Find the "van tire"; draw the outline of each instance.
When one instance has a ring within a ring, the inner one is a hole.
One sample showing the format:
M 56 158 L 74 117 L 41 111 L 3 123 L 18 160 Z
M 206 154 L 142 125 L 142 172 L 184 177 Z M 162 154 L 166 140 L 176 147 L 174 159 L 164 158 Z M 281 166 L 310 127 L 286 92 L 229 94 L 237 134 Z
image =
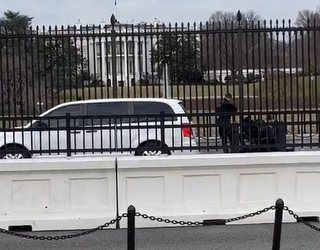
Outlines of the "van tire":
M 0 159 L 25 159 L 32 158 L 30 153 L 26 148 L 21 145 L 17 144 L 16 145 L 12 144 L 11 145 L 3 146 L 0 150 Z
M 161 142 L 159 141 L 147 141 L 142 143 L 141 143 L 137 149 L 136 148 L 135 156 L 154 156 L 167 155 L 171 155 L 171 153 L 167 145 L 164 145 L 162 151 L 160 150 L 154 150 L 161 147 Z

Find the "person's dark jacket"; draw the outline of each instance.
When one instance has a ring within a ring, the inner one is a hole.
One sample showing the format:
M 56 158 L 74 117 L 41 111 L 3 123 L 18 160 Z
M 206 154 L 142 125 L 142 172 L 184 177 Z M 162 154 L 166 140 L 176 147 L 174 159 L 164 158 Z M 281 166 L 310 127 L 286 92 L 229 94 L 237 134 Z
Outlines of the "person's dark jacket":
M 238 110 L 236 106 L 228 100 L 224 98 L 220 103 L 216 110 L 216 111 L 217 116 L 218 114 L 217 123 L 229 123 L 231 120 L 231 116 L 233 116 Z

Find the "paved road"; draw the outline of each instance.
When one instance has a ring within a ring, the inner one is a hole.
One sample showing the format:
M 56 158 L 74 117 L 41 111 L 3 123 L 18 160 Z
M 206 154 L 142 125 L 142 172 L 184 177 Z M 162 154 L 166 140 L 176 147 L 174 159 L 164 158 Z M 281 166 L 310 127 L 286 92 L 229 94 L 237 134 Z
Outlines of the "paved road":
M 137 229 L 136 234 L 136 250 L 271 250 L 273 230 L 273 225 L 268 224 L 262 225 L 242 225 L 216 226 L 192 228 L 166 228 L 144 229 Z M 11 250 L 74 250 L 126 250 L 126 230 L 104 230 L 83 237 L 70 240 L 46 242 L 23 239 L 5 235 L 1 235 L 0 240 L 0 249 Z M 284 224 L 282 239 L 281 250 L 320 250 L 320 233 L 308 228 L 302 224 Z M 52 233 L 41 233 L 47 235 L 57 235 L 58 233 L 50 232 Z M 320 222 L 315 224 L 320 227 Z

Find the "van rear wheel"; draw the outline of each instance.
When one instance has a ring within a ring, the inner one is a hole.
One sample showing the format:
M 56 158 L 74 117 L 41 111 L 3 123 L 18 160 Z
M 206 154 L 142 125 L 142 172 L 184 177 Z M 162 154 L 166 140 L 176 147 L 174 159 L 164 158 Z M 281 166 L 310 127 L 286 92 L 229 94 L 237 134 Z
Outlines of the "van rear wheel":
M 0 150 L 0 159 L 20 159 L 31 158 L 31 155 L 28 150 L 20 146 L 16 145 L 9 145 L 11 146 L 7 146 L 7 147 Z
M 136 151 L 135 156 L 156 156 L 165 155 L 169 155 L 171 154 L 169 148 L 165 145 L 161 147 L 161 142 L 159 141 L 150 141 L 142 144 L 138 147 Z

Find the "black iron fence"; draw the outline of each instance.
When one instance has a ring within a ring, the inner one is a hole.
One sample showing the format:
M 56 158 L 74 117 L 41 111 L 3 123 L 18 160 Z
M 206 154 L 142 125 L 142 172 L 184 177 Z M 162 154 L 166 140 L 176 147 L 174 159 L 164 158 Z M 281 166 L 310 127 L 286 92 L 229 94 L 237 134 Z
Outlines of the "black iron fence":
M 220 98 L 229 91 L 235 98 L 240 111 L 281 111 L 288 112 L 292 110 L 305 111 L 318 110 L 319 93 L 319 37 L 320 28 L 315 21 L 310 20 L 308 27 L 293 27 L 290 22 L 249 22 L 239 11 L 236 22 L 205 23 L 197 25 L 184 24 L 160 25 L 142 24 L 136 25 L 120 24 L 113 15 L 110 24 L 103 26 L 55 27 L 44 28 L 0 27 L 0 112 L 2 116 L 33 115 L 38 114 L 60 103 L 81 99 L 88 99 L 130 97 L 164 97 L 181 99 L 191 113 L 213 113 Z
M 309 121 L 297 121 L 293 118 L 301 113 L 290 111 L 291 120 L 287 112 L 282 111 L 273 113 L 261 112 L 257 113 L 247 112 L 233 114 L 236 122 L 220 124 L 216 120 L 217 113 L 185 114 L 166 114 L 162 112 L 157 115 L 153 114 L 147 115 L 119 115 L 115 116 L 97 115 L 74 116 L 70 113 L 60 116 L 27 117 L 1 118 L 0 139 L 0 157 L 18 157 L 28 158 L 39 155 L 53 155 L 60 154 L 70 156 L 76 154 L 108 154 L 112 153 L 123 154 L 144 155 L 177 154 L 227 152 L 233 153 L 283 151 L 299 150 L 303 148 L 318 150 L 320 146 L 320 139 L 318 135 L 319 127 L 319 121 L 310 119 Z M 309 117 L 319 115 L 310 111 L 302 114 Z M 8 124 L 15 125 L 10 128 Z M 205 136 L 210 134 L 214 136 Z
M 283 221 L 283 212 L 286 212 L 294 218 L 298 222 L 320 233 L 320 228 L 313 224 L 303 217 L 298 216 L 295 212 L 285 205 L 283 199 L 277 199 L 276 204 L 254 212 L 233 218 L 223 219 L 212 219 L 200 221 L 185 221 L 163 218 L 137 212 L 135 207 L 132 205 L 128 206 L 127 212 L 120 215 L 108 222 L 95 228 L 65 235 L 66 234 L 51 236 L 47 236 L 35 234 L 29 234 L 21 233 L 13 227 L 14 230 L 8 230 L 1 228 L 0 233 L 26 239 L 46 241 L 54 241 L 72 239 L 88 235 L 107 228 L 113 225 L 117 225 L 115 229 L 119 229 L 120 220 L 127 219 L 127 250 L 135 250 L 136 246 L 135 242 L 136 238 L 135 234 L 136 226 L 136 217 L 157 222 L 179 226 L 186 226 L 193 227 L 208 226 L 227 225 L 231 223 L 260 215 L 271 211 L 275 211 L 274 226 L 272 244 L 272 250 L 280 250 Z

